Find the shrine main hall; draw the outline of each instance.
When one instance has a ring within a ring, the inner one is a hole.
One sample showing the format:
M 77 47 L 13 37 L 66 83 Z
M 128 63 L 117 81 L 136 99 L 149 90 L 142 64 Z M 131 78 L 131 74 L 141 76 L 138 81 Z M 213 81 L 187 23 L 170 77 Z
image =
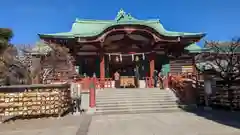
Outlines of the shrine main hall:
M 201 49 L 196 43 L 200 41 L 205 35 L 205 33 L 192 33 L 168 31 L 164 28 L 159 19 L 141 20 L 135 18 L 121 9 L 113 20 L 96 20 L 76 19 L 72 26 L 71 30 L 69 32 L 65 32 L 49 34 L 39 34 L 39 38 L 47 42 L 55 43 L 69 48 L 71 54 L 75 60 L 74 64 L 77 72 L 81 75 L 91 76 L 95 75 L 99 78 L 111 78 L 116 71 L 120 72 L 121 76 L 134 76 L 138 72 L 140 80 L 146 77 L 153 77 L 154 70 L 161 71 L 165 76 L 169 73 L 186 72 L 193 72 L 194 70 L 193 63 L 195 54 L 197 54 Z

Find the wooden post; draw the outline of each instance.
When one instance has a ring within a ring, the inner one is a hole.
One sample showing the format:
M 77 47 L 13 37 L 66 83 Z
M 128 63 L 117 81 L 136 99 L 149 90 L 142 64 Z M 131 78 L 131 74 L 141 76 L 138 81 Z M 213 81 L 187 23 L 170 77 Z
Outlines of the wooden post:
M 89 102 L 89 106 L 90 108 L 94 108 L 96 105 L 96 97 L 95 88 L 96 82 L 96 78 L 92 78 L 90 81 L 90 85 L 89 89 L 90 95 Z
M 149 60 L 150 58 L 150 78 L 152 78 L 154 73 L 155 67 L 155 53 L 150 53 Z
M 149 86 L 151 89 L 154 85 L 154 81 L 153 77 L 155 68 L 155 53 L 151 52 L 153 53 L 150 53 L 149 59 L 150 61 L 149 66 L 150 64 L 150 73 L 149 82 Z
M 105 66 L 104 53 L 102 52 L 100 52 L 100 79 L 104 79 L 105 77 Z

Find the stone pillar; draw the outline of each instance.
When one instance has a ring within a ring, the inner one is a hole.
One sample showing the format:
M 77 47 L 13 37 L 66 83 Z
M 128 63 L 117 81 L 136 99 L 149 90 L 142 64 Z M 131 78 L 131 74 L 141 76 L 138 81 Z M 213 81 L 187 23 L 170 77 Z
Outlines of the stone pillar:
M 100 78 L 103 79 L 105 78 L 105 65 L 104 54 L 102 51 L 100 54 Z
M 150 61 L 150 77 L 153 77 L 154 72 L 155 68 L 155 53 L 150 53 L 149 59 Z

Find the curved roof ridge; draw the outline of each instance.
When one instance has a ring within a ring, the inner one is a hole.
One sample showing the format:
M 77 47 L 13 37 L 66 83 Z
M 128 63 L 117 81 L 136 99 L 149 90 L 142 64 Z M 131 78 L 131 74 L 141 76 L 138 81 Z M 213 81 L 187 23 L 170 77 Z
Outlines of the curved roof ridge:
M 207 34 L 203 33 L 194 33 L 169 31 L 165 29 L 163 25 L 159 19 L 154 19 L 140 20 L 136 19 L 129 14 L 126 13 L 122 10 L 120 10 L 117 15 L 115 19 L 116 20 L 102 20 L 86 19 L 82 19 L 76 18 L 74 23 L 72 25 L 72 29 L 68 32 L 63 33 L 47 34 L 38 34 L 41 36 L 49 36 L 66 38 L 79 37 L 87 37 L 96 36 L 108 28 L 121 25 L 142 25 L 151 28 L 161 35 L 172 37 L 176 36 L 189 37 L 196 37 L 201 38 L 205 36 Z
M 87 22 L 85 23 L 98 22 L 107 23 L 114 22 L 114 20 L 101 20 L 87 19 L 82 19 L 76 18 L 75 23 L 82 23 Z
M 125 21 L 125 23 L 130 22 L 141 22 L 152 23 L 155 22 L 153 23 L 159 22 L 159 19 L 155 19 L 141 20 L 135 20 L 123 21 L 109 20 L 101 20 L 87 19 L 82 19 L 76 18 L 75 23 L 122 23 L 120 22 L 124 23 Z

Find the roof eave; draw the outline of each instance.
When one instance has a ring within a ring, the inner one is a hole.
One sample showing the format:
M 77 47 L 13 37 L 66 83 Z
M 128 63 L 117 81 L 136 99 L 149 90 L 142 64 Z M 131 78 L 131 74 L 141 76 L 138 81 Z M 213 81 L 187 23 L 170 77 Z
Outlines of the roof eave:
M 181 35 L 181 37 L 186 38 L 199 38 L 200 39 L 206 36 L 206 33 L 193 33 L 191 34 L 185 35 Z
M 71 36 L 69 35 L 61 35 L 47 34 L 38 34 L 38 35 L 41 39 L 44 38 L 65 38 L 70 39 L 71 38 L 75 38 L 72 34 Z

